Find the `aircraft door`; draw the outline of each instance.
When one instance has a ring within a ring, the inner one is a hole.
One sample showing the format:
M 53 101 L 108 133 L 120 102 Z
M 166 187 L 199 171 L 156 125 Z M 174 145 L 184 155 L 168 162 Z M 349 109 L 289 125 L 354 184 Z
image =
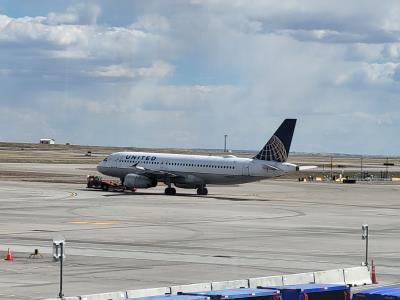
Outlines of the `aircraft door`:
M 115 155 L 114 157 L 112 157 L 111 165 L 113 168 L 117 168 L 120 166 L 117 165 L 118 161 L 117 157 Z
M 242 175 L 245 176 L 250 176 L 250 165 L 248 164 L 243 164 L 242 171 Z
M 110 166 L 113 168 L 118 168 L 122 166 L 120 165 L 118 156 L 110 156 Z

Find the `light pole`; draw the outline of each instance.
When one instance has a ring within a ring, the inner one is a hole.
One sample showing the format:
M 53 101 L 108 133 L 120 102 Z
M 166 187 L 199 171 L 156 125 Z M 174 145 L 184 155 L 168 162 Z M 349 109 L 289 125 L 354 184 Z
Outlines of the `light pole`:
M 62 299 L 64 295 L 63 294 L 63 264 L 64 246 L 64 242 L 63 242 L 61 243 L 60 244 L 60 285 L 59 298 L 61 298 Z
M 361 155 L 360 160 L 360 174 L 361 172 L 360 176 L 361 174 L 361 180 L 363 180 L 363 158 Z
M 224 152 L 227 152 L 227 136 L 229 135 L 225 134 L 224 137 Z
M 369 233 L 368 224 L 363 224 L 362 227 L 362 240 L 365 240 L 366 242 L 366 246 L 365 250 L 366 250 L 365 256 L 365 260 L 364 265 L 367 266 L 368 266 L 368 241 Z
M 55 261 L 59 260 L 60 262 L 60 278 L 59 297 L 62 300 L 64 296 L 63 291 L 63 262 L 65 254 L 65 239 L 61 237 L 62 238 L 59 238 L 53 239 L 53 260 Z
M 386 167 L 386 173 L 385 177 L 387 180 L 388 176 L 388 171 L 389 163 L 389 159 L 387 156 L 385 165 Z

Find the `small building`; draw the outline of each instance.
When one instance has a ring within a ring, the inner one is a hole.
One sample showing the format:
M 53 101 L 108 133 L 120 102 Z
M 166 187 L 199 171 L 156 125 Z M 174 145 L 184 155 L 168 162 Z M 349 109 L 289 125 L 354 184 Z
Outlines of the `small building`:
M 40 144 L 55 144 L 55 140 L 53 139 L 43 138 L 45 139 L 40 139 Z

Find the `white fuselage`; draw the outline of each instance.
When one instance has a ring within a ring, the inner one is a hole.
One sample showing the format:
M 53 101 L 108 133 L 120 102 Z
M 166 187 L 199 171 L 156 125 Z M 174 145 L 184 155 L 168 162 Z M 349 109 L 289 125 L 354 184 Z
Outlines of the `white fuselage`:
M 150 173 L 157 174 L 157 181 L 165 181 L 162 174 L 176 176 L 176 183 L 199 185 L 204 184 L 233 184 L 250 182 L 280 176 L 285 173 L 289 172 L 296 171 L 297 166 L 293 164 L 245 158 L 239 158 L 232 155 L 228 155 L 223 157 L 213 156 L 187 155 L 159 153 L 129 152 L 118 152 L 110 155 L 101 162 L 97 168 L 99 172 L 106 175 L 123 179 L 128 174 L 146 174 Z

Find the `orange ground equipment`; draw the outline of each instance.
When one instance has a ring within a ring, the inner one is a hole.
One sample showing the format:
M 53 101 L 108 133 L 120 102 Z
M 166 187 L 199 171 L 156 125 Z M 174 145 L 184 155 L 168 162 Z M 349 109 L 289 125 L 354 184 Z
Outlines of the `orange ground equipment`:
M 371 269 L 371 280 L 373 284 L 377 284 L 378 283 L 376 273 L 376 268 L 372 260 Z
M 4 260 L 13 261 L 13 256 L 12 251 L 8 248 L 7 254 L 4 259 Z

